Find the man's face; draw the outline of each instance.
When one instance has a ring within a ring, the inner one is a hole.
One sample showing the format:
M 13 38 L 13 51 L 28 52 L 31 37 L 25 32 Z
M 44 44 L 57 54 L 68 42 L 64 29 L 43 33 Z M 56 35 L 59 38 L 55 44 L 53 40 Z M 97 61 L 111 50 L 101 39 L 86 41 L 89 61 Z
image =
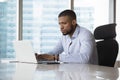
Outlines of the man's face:
M 64 36 L 65 35 L 69 35 L 73 34 L 74 26 L 74 24 L 72 20 L 67 16 L 61 16 L 63 17 L 59 17 L 59 21 L 60 29 Z

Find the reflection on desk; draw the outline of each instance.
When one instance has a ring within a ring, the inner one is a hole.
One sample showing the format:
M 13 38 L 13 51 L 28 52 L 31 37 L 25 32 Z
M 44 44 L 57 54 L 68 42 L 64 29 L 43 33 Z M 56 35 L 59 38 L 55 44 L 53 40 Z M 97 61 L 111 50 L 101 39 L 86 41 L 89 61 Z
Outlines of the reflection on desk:
M 95 65 L 83 64 L 34 64 L 18 63 L 0 63 L 0 80 L 120 80 L 119 75 L 119 68 L 107 67 Z

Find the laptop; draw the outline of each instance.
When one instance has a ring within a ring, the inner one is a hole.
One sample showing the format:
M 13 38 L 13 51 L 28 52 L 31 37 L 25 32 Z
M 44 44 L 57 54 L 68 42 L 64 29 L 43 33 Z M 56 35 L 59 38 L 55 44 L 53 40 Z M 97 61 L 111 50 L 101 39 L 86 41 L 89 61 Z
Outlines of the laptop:
M 14 40 L 13 45 L 16 55 L 16 60 L 17 62 L 28 63 L 35 63 L 44 64 L 42 63 L 47 64 L 57 64 L 60 62 L 58 61 L 54 61 L 56 60 L 50 61 L 46 60 L 48 61 L 44 60 L 37 61 L 37 59 L 36 61 L 35 53 L 33 49 L 31 41 L 27 40 L 18 40 L 20 41 L 15 41 Z

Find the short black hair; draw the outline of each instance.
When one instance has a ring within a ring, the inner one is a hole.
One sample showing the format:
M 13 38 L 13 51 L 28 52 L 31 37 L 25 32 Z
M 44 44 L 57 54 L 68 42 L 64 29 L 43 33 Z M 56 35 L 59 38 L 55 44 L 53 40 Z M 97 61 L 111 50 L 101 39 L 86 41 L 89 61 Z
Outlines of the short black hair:
M 72 10 L 67 10 L 69 9 L 62 11 L 58 16 L 58 17 L 67 16 L 71 18 L 72 20 L 75 19 L 76 21 L 76 15 L 74 11 Z

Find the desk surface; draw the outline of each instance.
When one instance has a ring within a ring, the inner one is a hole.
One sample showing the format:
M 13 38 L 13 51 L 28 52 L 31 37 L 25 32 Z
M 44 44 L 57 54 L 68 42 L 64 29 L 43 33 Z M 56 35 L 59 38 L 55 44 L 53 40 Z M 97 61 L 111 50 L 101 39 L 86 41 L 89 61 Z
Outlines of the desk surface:
M 0 63 L 0 80 L 120 80 L 119 75 L 120 69 L 118 68 L 107 67 L 95 65 L 81 64 L 34 64 L 18 63 Z

